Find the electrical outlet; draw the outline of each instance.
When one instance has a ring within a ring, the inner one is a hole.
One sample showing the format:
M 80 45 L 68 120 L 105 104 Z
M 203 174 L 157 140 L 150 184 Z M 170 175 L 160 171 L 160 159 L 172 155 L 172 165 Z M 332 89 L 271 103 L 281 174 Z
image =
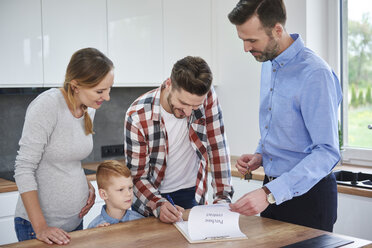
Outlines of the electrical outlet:
M 124 144 L 118 144 L 120 145 L 116 145 L 102 146 L 101 149 L 101 156 L 102 158 L 107 157 L 124 156 Z

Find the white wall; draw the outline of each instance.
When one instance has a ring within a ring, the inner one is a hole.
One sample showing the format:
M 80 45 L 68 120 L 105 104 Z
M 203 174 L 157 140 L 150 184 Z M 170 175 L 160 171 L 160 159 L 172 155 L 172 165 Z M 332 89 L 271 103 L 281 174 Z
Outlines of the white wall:
M 239 155 L 243 153 L 254 152 L 259 138 L 258 119 L 259 95 L 260 69 L 261 65 L 249 54 L 246 54 L 243 49 L 243 42 L 238 38 L 235 26 L 230 23 L 227 17 L 228 13 L 233 9 L 237 2 L 236 0 L 218 0 L 216 5 L 217 17 L 217 37 L 216 41 L 217 55 L 217 71 L 213 72 L 217 74 L 218 85 L 216 89 L 221 103 L 224 116 L 225 128 L 232 155 Z
M 305 44 L 307 40 L 306 17 L 307 17 L 306 10 L 307 10 L 306 5 L 307 1 L 305 0 L 284 0 L 284 2 L 286 6 L 287 16 L 286 29 L 288 33 L 296 33 L 300 34 L 302 38 L 305 42 Z
M 216 64 L 214 74 L 218 85 L 216 89 L 221 103 L 224 115 L 225 128 L 231 153 L 233 155 L 239 156 L 244 153 L 251 153 L 255 151 L 259 137 L 258 118 L 260 73 L 261 63 L 257 62 L 250 54 L 246 54 L 243 49 L 243 43 L 238 37 L 236 31 L 235 26 L 230 23 L 227 16 L 236 4 L 238 0 L 216 0 L 213 7 L 217 17 L 214 21 L 216 22 L 216 30 L 214 30 L 214 35 L 216 50 Z M 304 41 L 306 46 L 313 50 L 329 63 L 338 75 L 339 69 L 339 58 L 338 54 L 339 48 L 337 25 L 338 19 L 337 0 L 285 0 L 287 12 L 287 17 L 286 30 L 290 33 L 299 33 Z
M 306 42 L 307 46 L 316 52 L 320 56 L 327 61 L 336 73 L 338 75 L 340 75 L 340 59 L 339 53 L 340 49 L 339 14 L 339 0 L 306 0 L 306 29 L 307 37 Z
M 327 59 L 327 49 L 328 47 L 324 45 L 324 38 L 327 37 L 327 33 L 328 29 L 326 24 L 328 20 L 326 15 L 328 8 L 327 1 L 321 0 L 310 0 L 312 1 L 307 1 L 306 8 L 307 13 L 306 14 L 307 18 L 311 18 L 311 20 L 307 21 L 306 24 L 307 37 L 306 41 L 309 46 L 311 45 L 311 49 L 315 51 L 318 55 L 326 59 Z

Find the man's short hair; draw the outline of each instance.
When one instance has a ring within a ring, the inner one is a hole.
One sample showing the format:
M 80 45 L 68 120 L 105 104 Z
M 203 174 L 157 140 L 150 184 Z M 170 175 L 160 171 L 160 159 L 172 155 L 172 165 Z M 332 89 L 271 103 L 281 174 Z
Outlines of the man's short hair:
M 258 17 L 263 27 L 266 29 L 273 28 L 278 22 L 284 26 L 286 21 L 286 9 L 283 0 L 240 0 L 237 4 L 235 8 L 227 15 L 231 23 L 237 25 L 241 25 L 255 15 Z
M 178 61 L 174 64 L 171 74 L 171 79 L 172 87 L 177 90 L 182 89 L 192 94 L 195 94 L 199 96 L 203 96 L 209 92 L 212 82 L 213 78 L 212 73 L 208 65 L 205 60 L 199 57 L 188 56 Z
M 104 161 L 99 165 L 97 169 L 96 176 L 97 184 L 99 189 L 107 189 L 107 188 L 110 184 L 110 178 L 114 177 L 118 177 L 122 176 L 127 178 L 131 177 L 131 173 L 127 166 L 126 166 L 118 161 L 114 160 L 107 160 L 105 161 Z

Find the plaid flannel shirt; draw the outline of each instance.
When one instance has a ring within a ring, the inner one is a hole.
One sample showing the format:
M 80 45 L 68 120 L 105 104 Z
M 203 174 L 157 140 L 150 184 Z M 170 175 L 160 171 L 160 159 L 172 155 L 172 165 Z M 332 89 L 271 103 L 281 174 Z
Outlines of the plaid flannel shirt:
M 158 189 L 163 179 L 165 174 L 168 151 L 168 138 L 163 119 L 160 114 L 160 95 L 163 85 L 139 97 L 130 107 L 126 113 L 124 127 L 125 136 L 124 141 L 126 162 L 131 171 L 133 179 L 135 198 L 132 207 L 145 216 L 153 215 L 158 217 L 160 213 L 160 207 L 165 200 L 160 194 Z M 198 204 L 205 204 L 207 191 L 208 159 L 211 164 L 213 195 L 214 203 L 221 202 L 230 202 L 234 191 L 231 182 L 231 174 L 229 150 L 225 135 L 221 109 L 215 92 L 213 86 L 207 95 L 203 104 L 188 117 L 189 137 L 192 145 L 200 160 L 196 181 L 196 190 L 195 199 Z

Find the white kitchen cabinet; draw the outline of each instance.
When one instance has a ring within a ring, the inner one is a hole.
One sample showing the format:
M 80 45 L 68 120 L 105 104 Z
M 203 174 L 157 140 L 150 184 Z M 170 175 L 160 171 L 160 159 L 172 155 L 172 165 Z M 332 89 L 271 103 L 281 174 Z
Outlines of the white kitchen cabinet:
M 64 82 L 65 72 L 69 61 L 73 53 L 81 48 L 90 47 L 96 48 L 107 55 L 107 25 L 106 0 L 42 0 L 43 40 L 44 72 L 44 86 L 47 87 L 61 86 Z
M 11 243 L 18 242 L 15 231 L 14 226 L 14 217 L 16 206 L 18 200 L 19 194 L 17 190 L 12 192 L 0 193 L 0 245 L 2 245 Z M 84 218 L 84 228 L 86 228 L 93 219 L 100 214 L 102 206 L 104 205 L 104 200 L 99 197 L 97 185 L 96 181 L 90 181 L 95 188 L 96 196 L 95 204 Z
M 73 53 L 79 49 L 87 47 L 94 47 L 106 54 L 113 60 L 116 69 L 115 74 L 114 86 L 157 86 L 170 75 L 174 63 L 178 60 L 189 55 L 202 57 L 206 60 L 214 73 L 214 43 L 212 27 L 213 4 L 211 0 L 200 1 L 196 0 L 185 1 L 177 0 L 141 0 L 137 1 L 121 0 L 1 0 L 0 4 L 0 33 L 6 38 L 1 41 L 0 51 L 3 55 L 0 59 L 1 76 L 0 87 L 58 87 L 63 84 L 67 65 Z
M 209 64 L 213 73 L 212 53 L 213 49 L 212 38 L 212 4 L 211 0 L 191 0 L 187 1 L 181 0 L 164 0 L 163 3 L 164 27 L 164 77 L 169 77 L 173 66 L 175 62 L 184 57 L 189 55 L 202 57 Z
M 263 186 L 262 183 L 262 181 L 258 180 L 253 180 L 247 181 L 249 180 L 243 180 L 237 177 L 233 177 L 233 185 L 235 192 L 234 191 L 233 201 L 231 202 L 235 202 L 241 198 L 245 194 L 260 188 Z
M 114 86 L 158 86 L 163 80 L 163 33 L 162 0 L 139 0 L 135 1 L 129 0 L 107 0 L 108 16 L 108 53 L 115 66 L 115 82 Z
M 252 191 L 262 187 L 262 181 L 256 180 L 250 180 L 249 182 L 246 180 L 241 180 L 240 178 L 236 177 L 232 177 L 232 182 L 234 190 L 235 191 L 232 200 L 233 203 L 237 201 L 239 199 L 245 194 Z M 213 203 L 213 189 L 211 185 L 212 180 L 211 175 L 211 173 L 208 173 L 208 203 L 211 204 Z
M 1 36 L 0 47 L 0 87 L 33 87 L 42 86 L 43 82 L 42 54 L 41 25 L 41 8 L 39 0 L 0 0 L 0 32 Z
M 333 232 L 336 233 L 355 237 L 370 240 L 372 239 L 372 230 L 371 226 L 372 214 L 372 198 L 364 197 L 353 195 L 338 193 L 338 215 L 336 223 L 335 223 Z
M 108 52 L 115 65 L 115 86 L 157 86 L 170 76 L 171 70 L 175 62 L 188 55 L 199 56 L 205 59 L 212 69 L 213 66 L 212 25 L 211 19 L 212 17 L 211 0 L 196 1 L 198 0 L 183 1 L 177 0 L 143 0 L 137 1 L 123 0 L 108 0 Z
M 14 227 L 14 216 L 17 202 L 19 194 L 17 190 L 12 192 L 0 193 L 0 245 L 6 244 L 13 243 L 18 241 L 16 235 Z

